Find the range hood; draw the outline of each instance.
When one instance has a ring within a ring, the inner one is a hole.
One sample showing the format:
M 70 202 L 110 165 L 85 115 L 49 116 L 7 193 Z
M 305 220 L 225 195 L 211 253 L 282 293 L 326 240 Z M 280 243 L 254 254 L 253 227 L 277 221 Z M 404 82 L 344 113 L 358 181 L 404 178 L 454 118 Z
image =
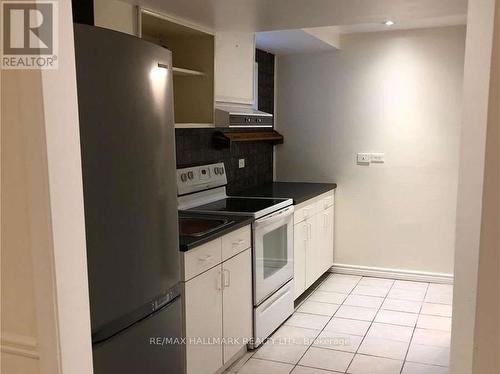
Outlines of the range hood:
M 215 111 L 215 127 L 244 128 L 273 128 L 273 116 L 272 114 L 257 110 L 253 108 L 244 106 L 216 106 Z
M 219 150 L 227 148 L 231 148 L 232 144 L 242 142 L 266 142 L 272 144 L 272 145 L 283 144 L 284 140 L 283 136 L 273 129 L 247 130 L 248 131 L 242 130 L 237 131 L 229 130 L 225 130 L 221 129 L 220 131 L 216 131 L 213 135 L 213 144 L 216 149 Z

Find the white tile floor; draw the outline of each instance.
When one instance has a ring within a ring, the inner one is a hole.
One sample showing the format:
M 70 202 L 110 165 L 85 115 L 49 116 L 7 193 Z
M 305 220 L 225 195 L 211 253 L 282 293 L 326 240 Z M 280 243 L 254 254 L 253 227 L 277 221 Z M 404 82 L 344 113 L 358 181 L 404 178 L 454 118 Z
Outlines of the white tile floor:
M 361 374 L 448 374 L 451 321 L 452 285 L 447 285 L 335 274 L 331 274 L 297 307 L 295 312 L 275 333 L 269 341 L 257 350 L 248 353 L 226 373 L 251 374 L 319 374 L 338 373 Z

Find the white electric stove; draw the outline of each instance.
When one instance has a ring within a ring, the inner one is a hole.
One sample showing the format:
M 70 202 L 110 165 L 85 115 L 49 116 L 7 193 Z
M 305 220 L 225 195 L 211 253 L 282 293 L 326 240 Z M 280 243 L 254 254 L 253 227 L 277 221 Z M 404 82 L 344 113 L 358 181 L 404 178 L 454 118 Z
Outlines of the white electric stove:
M 254 317 L 254 336 L 252 348 L 257 347 L 293 313 L 293 215 L 294 209 L 292 199 L 281 199 L 254 197 L 235 197 L 227 196 L 226 191 L 227 179 L 224 163 L 217 163 L 208 165 L 196 166 L 177 170 L 177 179 L 179 210 L 194 213 L 236 215 L 253 216 L 255 220 L 252 225 L 253 291 Z

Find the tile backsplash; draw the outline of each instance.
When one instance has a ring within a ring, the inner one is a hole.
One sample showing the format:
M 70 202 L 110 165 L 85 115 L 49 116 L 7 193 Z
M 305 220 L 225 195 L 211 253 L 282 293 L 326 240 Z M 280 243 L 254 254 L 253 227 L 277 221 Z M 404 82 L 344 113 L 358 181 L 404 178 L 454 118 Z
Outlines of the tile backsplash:
M 216 150 L 212 143 L 213 133 L 217 130 L 211 129 L 176 129 L 176 147 L 177 167 L 180 168 L 194 165 L 207 164 L 219 162 L 224 162 L 226 169 L 228 181 L 227 192 L 231 194 L 266 183 L 272 182 L 273 178 L 273 147 L 270 143 L 264 142 L 248 142 L 234 143 L 230 149 Z M 245 167 L 240 169 L 237 162 L 241 158 L 245 159 Z

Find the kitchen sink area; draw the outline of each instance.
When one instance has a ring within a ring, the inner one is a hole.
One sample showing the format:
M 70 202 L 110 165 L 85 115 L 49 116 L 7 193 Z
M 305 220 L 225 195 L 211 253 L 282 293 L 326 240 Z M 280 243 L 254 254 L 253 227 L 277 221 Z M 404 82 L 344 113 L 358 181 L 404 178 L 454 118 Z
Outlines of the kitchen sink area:
M 179 233 L 181 236 L 196 237 L 200 237 L 206 235 L 215 231 L 221 229 L 234 223 L 235 222 L 227 219 L 206 217 L 179 217 Z
M 247 216 L 234 216 L 223 214 L 206 214 L 195 212 L 189 212 L 183 211 L 178 213 L 179 243 L 179 248 L 181 252 L 188 251 L 238 229 L 251 224 L 254 218 Z

